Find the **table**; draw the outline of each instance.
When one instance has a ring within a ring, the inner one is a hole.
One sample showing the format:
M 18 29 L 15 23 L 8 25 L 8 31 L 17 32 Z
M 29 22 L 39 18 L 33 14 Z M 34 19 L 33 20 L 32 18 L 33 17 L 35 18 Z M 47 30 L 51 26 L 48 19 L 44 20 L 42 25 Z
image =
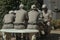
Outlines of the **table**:
M 3 40 L 7 40 L 5 39 L 6 37 L 5 33 L 35 33 L 40 32 L 36 29 L 1 29 L 0 32 L 2 32 L 3 36 Z

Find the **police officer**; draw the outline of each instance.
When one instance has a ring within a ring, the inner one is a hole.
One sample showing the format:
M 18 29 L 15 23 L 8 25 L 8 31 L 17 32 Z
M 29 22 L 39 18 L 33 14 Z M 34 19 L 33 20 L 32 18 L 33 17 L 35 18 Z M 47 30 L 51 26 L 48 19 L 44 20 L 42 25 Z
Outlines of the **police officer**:
M 38 20 L 39 28 L 39 32 L 37 36 L 39 37 L 42 36 L 43 32 L 43 24 L 42 20 L 43 22 L 42 17 L 42 11 L 37 8 L 37 9 L 40 14 Z
M 42 8 L 42 16 L 44 24 L 44 29 L 45 35 L 48 35 L 50 32 L 51 26 L 50 28 L 50 23 L 52 18 L 52 14 L 51 10 L 48 9 L 45 3 L 44 5 L 43 3 Z
M 28 16 L 29 20 L 28 18 L 28 24 L 27 29 L 38 29 L 39 25 L 38 27 L 38 19 L 40 14 L 39 13 L 36 7 L 37 6 L 33 4 L 31 7 L 31 11 L 28 12 Z M 33 34 L 35 34 L 34 32 L 31 36 L 29 33 L 29 38 L 30 40 L 34 40 L 33 37 L 33 35 L 35 39 L 35 35 Z M 31 37 L 32 37 L 32 38 L 31 39 Z
M 16 15 L 15 21 L 14 24 L 14 29 L 25 29 L 25 22 L 27 13 L 28 12 L 23 9 L 24 7 L 25 6 L 21 3 L 19 7 L 19 10 L 15 11 Z M 20 40 L 21 38 L 21 34 L 17 34 L 16 38 L 17 36 L 17 40 Z
M 8 12 L 10 13 L 8 15 L 7 13 L 4 17 L 3 21 L 4 23 L 2 29 L 13 29 L 14 26 L 13 25 L 14 20 L 15 16 L 14 14 L 15 14 L 12 10 Z M 6 40 L 12 39 L 11 38 L 12 35 L 8 33 L 6 33 L 7 37 L 6 35 L 7 39 Z
M 5 15 L 3 20 L 4 24 L 2 28 L 3 29 L 13 29 L 13 24 L 15 16 L 13 11 L 9 11 L 9 12 L 10 13 Z

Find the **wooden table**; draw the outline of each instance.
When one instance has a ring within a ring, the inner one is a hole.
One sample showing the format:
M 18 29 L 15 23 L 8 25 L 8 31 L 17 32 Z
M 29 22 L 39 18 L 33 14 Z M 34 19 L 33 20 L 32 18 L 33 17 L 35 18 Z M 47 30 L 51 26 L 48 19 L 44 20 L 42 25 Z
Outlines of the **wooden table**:
M 17 29 L 1 29 L 0 32 L 2 32 L 3 36 L 3 40 L 6 40 L 6 36 L 5 33 L 23 33 L 21 34 L 26 33 L 35 33 L 40 32 L 38 30 L 34 29 L 19 29 L 21 30 Z

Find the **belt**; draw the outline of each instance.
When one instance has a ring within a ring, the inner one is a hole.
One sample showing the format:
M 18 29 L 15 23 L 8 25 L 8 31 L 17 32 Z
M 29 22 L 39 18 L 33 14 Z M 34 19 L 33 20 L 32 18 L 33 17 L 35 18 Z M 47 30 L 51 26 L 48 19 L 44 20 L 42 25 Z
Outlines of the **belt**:
M 26 25 L 23 23 L 14 23 L 14 25 Z
M 12 23 L 3 23 L 6 24 L 14 24 Z
M 27 24 L 34 25 L 38 25 L 38 23 L 29 23 Z

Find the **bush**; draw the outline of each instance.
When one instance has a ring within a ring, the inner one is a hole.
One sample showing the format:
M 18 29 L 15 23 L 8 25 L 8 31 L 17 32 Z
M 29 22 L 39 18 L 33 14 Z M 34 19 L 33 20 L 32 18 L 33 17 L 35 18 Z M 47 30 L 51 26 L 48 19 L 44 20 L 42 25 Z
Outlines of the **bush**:
M 51 21 L 51 25 L 57 28 L 60 28 L 60 18 L 59 20 L 57 19 L 58 20 L 53 20 Z
M 55 27 L 56 25 L 59 29 L 60 27 L 60 20 L 57 20 Z

